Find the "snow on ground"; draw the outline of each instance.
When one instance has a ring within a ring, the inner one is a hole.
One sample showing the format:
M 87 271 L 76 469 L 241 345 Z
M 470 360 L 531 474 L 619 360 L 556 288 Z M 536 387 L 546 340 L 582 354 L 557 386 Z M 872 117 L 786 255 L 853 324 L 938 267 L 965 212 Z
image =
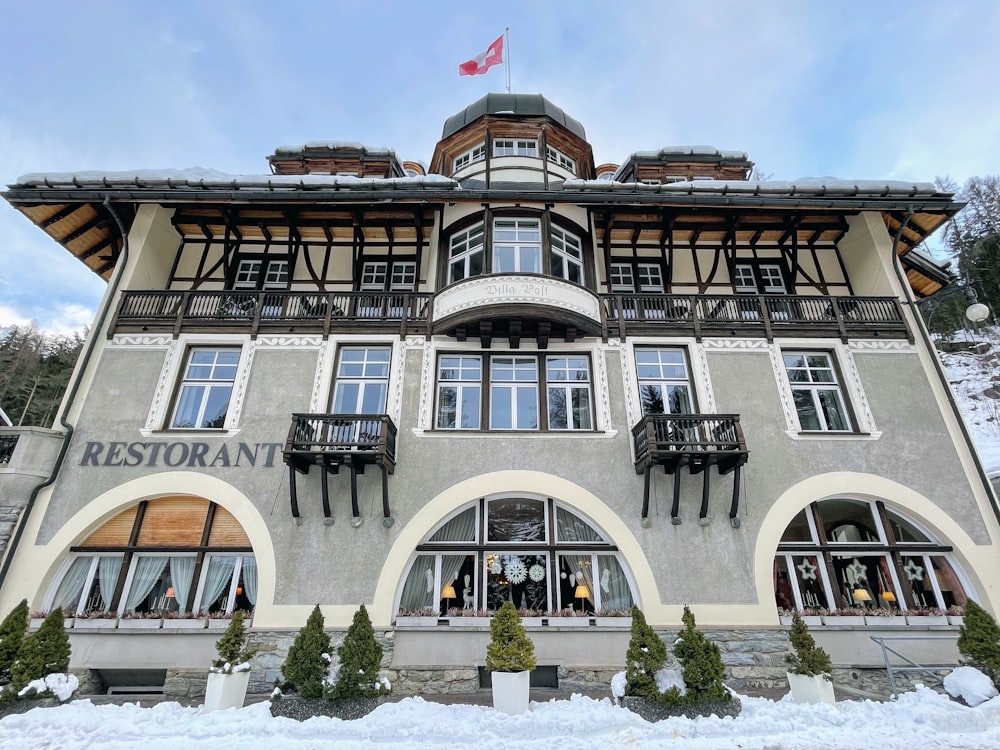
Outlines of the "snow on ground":
M 398 749 L 476 747 L 510 750 L 573 750 L 577 748 L 666 748 L 736 750 L 851 750 L 877 747 L 881 750 L 961 749 L 992 750 L 1000 746 L 1000 697 L 972 709 L 922 687 L 890 703 L 847 701 L 831 705 L 804 705 L 743 697 L 743 714 L 738 718 L 676 718 L 651 724 L 607 699 L 597 700 L 576 695 L 569 700 L 532 703 L 528 713 L 511 717 L 484 706 L 439 704 L 414 697 L 383 705 L 366 717 L 351 722 L 317 717 L 304 722 L 270 716 L 267 702 L 203 715 L 200 708 L 185 708 L 174 702 L 151 707 L 100 705 L 81 700 L 56 708 L 38 708 L 0 720 L 0 747 L 21 750 L 121 750 L 139 748 L 146 750 L 217 750 L 221 748 L 284 750 L 337 746 L 338 750 L 390 747 Z
M 1000 471 L 1000 399 L 989 397 L 1000 395 L 1000 332 L 995 329 L 988 329 L 980 335 L 978 351 L 973 350 L 951 353 L 942 353 L 941 358 L 946 370 L 949 381 L 984 464 L 988 472 Z M 963 333 L 956 334 L 960 342 Z

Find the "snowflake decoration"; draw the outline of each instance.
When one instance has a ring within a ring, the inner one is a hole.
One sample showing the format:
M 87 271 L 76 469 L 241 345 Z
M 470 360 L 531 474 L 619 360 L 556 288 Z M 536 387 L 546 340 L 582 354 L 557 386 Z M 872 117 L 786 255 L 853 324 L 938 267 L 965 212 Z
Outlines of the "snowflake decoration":
M 499 575 L 502 571 L 502 565 L 499 560 L 495 560 L 492 564 L 490 568 L 490 573 L 494 575 Z
M 528 574 L 527 567 L 521 559 L 515 557 L 508 562 L 505 571 L 507 579 L 514 584 L 519 584 L 524 582 Z
M 903 569 L 908 581 L 916 581 L 923 582 L 924 569 L 915 562 L 914 558 L 910 557 Z
M 796 566 L 803 580 L 816 580 L 817 578 L 816 572 L 818 567 L 814 565 L 807 559 L 805 559 L 797 566 Z
M 532 581 L 539 582 L 545 578 L 545 570 L 543 566 L 539 564 L 535 564 L 529 569 L 528 574 Z
M 857 558 L 854 559 L 851 565 L 847 566 L 847 570 L 852 573 L 856 582 L 867 581 L 867 571 Z

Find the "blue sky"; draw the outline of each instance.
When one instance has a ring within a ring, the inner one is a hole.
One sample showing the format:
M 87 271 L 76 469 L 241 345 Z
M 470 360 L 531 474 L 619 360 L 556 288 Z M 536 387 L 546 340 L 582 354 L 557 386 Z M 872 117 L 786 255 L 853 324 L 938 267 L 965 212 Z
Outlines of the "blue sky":
M 266 156 L 278 146 L 316 140 L 351 140 L 394 148 L 400 158 L 428 162 L 445 119 L 487 92 L 505 90 L 501 67 L 477 77 L 458 77 L 457 64 L 478 54 L 509 25 L 512 91 L 543 94 L 584 124 L 598 162 L 622 162 L 630 152 L 690 143 L 744 150 L 775 180 L 817 176 L 928 181 L 942 174 L 958 179 L 1000 173 L 1000 54 L 1000 3 L 990 0 L 947 3 L 918 0 L 791 2 L 542 1 L 485 4 L 367 0 L 355 2 L 242 1 L 152 3 L 140 0 L 28 3 L 6 1 L 0 31 L 0 185 L 29 172 L 204 167 L 235 173 L 267 173 Z M 47 331 L 67 332 L 89 323 L 105 284 L 4 202 L 0 207 L 0 326 L 36 319 Z

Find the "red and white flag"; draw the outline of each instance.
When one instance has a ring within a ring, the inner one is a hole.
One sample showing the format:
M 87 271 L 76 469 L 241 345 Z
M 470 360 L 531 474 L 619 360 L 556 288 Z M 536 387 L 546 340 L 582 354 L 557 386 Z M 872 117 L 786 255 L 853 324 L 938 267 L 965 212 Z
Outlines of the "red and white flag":
M 502 33 L 488 48 L 485 52 L 459 65 L 459 76 L 470 76 L 486 73 L 490 68 L 503 62 L 503 52 L 504 36 Z

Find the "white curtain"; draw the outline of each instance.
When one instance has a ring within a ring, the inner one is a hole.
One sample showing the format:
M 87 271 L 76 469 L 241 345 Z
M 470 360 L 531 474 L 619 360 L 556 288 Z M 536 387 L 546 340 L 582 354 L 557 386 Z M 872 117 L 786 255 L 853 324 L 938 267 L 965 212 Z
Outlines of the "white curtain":
M 209 564 L 201 599 L 200 608 L 206 611 L 219 597 L 225 588 L 229 586 L 231 582 L 236 560 L 235 556 L 212 556 L 209 560 Z
M 252 606 L 256 606 L 258 591 L 258 577 L 256 559 L 252 556 L 244 556 L 242 559 L 242 570 L 245 593 Z
M 556 514 L 557 537 L 560 542 L 600 542 L 604 541 L 594 528 L 584 520 L 558 506 Z
M 463 592 L 465 588 L 470 588 L 469 595 L 473 594 L 474 583 L 470 579 L 469 586 L 465 587 L 465 582 L 457 579 L 460 571 L 466 560 L 466 554 L 442 556 L 441 580 L 442 590 L 450 583 L 454 588 L 456 596 L 442 603 L 449 608 L 463 608 L 464 604 Z
M 592 565 L 592 555 L 575 555 L 569 554 L 562 557 L 569 563 L 572 574 L 576 576 L 572 602 L 574 609 L 578 610 L 582 607 L 587 608 L 593 608 L 595 599 Z M 589 603 L 576 596 L 576 587 L 582 584 L 587 586 Z M 563 602 L 564 607 L 569 606 L 569 602 Z
M 194 556 L 173 556 L 169 558 L 171 581 L 174 589 L 175 599 L 178 605 L 178 611 L 185 613 L 190 592 L 196 560 Z
M 146 598 L 153 587 L 160 579 L 168 561 L 168 557 L 154 556 L 139 556 L 136 561 L 135 571 L 131 586 L 126 599 L 125 609 L 131 611 Z
M 475 508 L 469 508 L 448 521 L 430 537 L 429 542 L 454 542 L 459 541 L 474 542 L 476 535 L 475 530 L 476 512 Z
M 122 557 L 114 556 L 103 556 L 99 558 L 98 569 L 98 584 L 103 607 L 101 611 L 109 611 L 111 603 L 119 577 L 123 561 Z
M 600 600 L 600 609 L 630 609 L 633 604 L 633 600 L 628 582 L 623 570 L 617 558 L 611 555 L 598 555 L 599 576 L 598 583 Z
M 407 610 L 416 610 L 424 608 L 433 608 L 434 569 L 435 555 L 419 555 L 414 562 L 404 584 L 400 602 L 400 609 Z
M 78 557 L 73 562 L 57 588 L 52 604 L 52 609 L 70 608 L 74 613 L 78 609 L 83 587 L 93 560 L 93 557 Z

